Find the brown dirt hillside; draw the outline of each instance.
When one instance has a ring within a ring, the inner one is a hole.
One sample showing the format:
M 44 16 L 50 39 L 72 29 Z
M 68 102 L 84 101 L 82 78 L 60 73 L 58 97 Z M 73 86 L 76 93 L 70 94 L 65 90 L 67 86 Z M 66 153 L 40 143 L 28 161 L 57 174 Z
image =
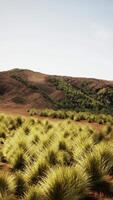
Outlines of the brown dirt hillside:
M 15 108 L 27 110 L 25 109 L 33 107 L 38 108 L 54 108 L 56 102 L 61 102 L 65 99 L 68 98 L 68 105 L 71 100 L 71 99 L 64 88 L 59 88 L 51 81 L 50 80 L 54 78 L 61 79 L 70 85 L 80 93 L 83 95 L 83 99 L 87 97 L 88 98 L 93 102 L 93 101 L 98 102 L 100 101 L 101 106 L 107 105 L 108 106 L 112 108 L 113 106 L 113 83 L 112 81 L 108 81 L 93 79 L 84 78 L 80 78 L 64 77 L 47 75 L 37 72 L 35 72 L 28 70 L 15 69 L 13 70 L 2 72 L 0 72 L 0 107 L 2 110 L 5 109 L 10 108 L 14 109 Z M 77 96 L 77 99 L 82 97 Z M 75 98 L 74 103 L 76 103 L 76 99 Z
M 4 72 L 0 72 L 0 107 L 3 109 L 10 107 L 15 108 L 26 108 L 24 109 L 31 107 L 43 108 L 52 107 L 52 100 L 61 100 L 59 99 L 63 97 L 63 92 L 56 90 L 55 86 L 52 85 L 49 80 L 49 76 L 47 75 L 36 72 L 35 72 L 28 70 L 21 70 L 16 69 L 12 70 Z M 22 80 L 24 80 L 28 82 L 31 85 L 38 87 L 39 89 L 36 90 L 27 86 Z M 21 80 L 18 79 L 20 77 Z

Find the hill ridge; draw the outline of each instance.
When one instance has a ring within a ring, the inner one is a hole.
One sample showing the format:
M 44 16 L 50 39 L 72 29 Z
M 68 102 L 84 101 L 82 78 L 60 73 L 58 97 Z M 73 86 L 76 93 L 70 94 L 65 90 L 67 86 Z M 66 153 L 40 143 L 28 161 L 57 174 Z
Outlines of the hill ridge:
M 99 79 L 91 78 L 85 78 L 64 76 L 52 75 L 43 74 L 39 72 L 35 72 L 31 70 L 21 69 L 16 69 L 0 72 L 0 106 L 8 105 L 13 107 L 20 106 L 26 109 L 27 108 L 35 107 L 36 108 L 43 108 L 66 109 L 73 109 L 77 111 L 107 112 L 105 113 L 113 112 L 113 82 Z

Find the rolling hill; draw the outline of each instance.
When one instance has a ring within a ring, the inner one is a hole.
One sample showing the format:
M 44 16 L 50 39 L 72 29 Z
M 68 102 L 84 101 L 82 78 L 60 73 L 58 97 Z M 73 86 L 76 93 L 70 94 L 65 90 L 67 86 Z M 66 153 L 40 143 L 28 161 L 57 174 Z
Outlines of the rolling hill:
M 7 107 L 8 108 L 21 108 L 25 109 L 32 108 L 44 108 L 63 109 L 67 109 L 79 111 L 87 111 L 98 112 L 111 113 L 113 110 L 113 82 L 111 81 L 100 80 L 88 78 L 76 78 L 63 76 L 47 75 L 38 72 L 34 72 L 29 70 L 14 69 L 9 71 L 0 72 L 0 107 L 3 108 Z

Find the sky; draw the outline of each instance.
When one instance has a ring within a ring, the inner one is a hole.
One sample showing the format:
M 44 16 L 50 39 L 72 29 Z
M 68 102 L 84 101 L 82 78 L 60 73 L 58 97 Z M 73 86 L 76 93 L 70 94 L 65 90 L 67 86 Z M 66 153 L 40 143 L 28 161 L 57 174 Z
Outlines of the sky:
M 24 68 L 49 74 L 54 74 L 81 77 L 91 77 L 110 80 L 113 80 L 113 0 L 0 0 L 0 71 L 8 70 L 14 68 Z

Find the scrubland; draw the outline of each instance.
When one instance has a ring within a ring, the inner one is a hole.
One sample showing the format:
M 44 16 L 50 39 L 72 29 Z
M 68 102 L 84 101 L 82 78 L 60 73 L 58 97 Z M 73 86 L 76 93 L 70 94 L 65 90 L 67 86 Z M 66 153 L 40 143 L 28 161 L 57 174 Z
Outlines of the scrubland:
M 40 109 L 30 108 L 32 109 L 28 109 L 27 112 L 28 112 L 30 116 L 36 116 L 47 117 L 59 119 L 68 119 L 76 121 L 81 121 L 85 120 L 90 123 L 94 122 L 100 124 L 109 124 L 113 125 L 113 116 L 109 114 L 104 114 L 100 113 L 100 114 L 88 112 L 79 112 L 67 110 L 59 109 L 61 110 L 47 109 Z
M 56 117 L 59 118 L 64 118 L 64 120 L 57 120 L 55 121 L 48 118 L 42 119 L 18 116 L 8 116 L 4 114 L 0 114 L 0 200 L 78 200 L 103 199 L 105 200 L 113 198 L 113 133 L 112 116 L 108 115 L 95 115 L 86 113 L 76 113 L 68 112 L 69 117 Z M 84 123 L 76 124 L 75 122 L 77 119 L 82 120 L 89 120 L 90 123 L 96 122 L 102 125 L 101 129 L 96 129 L 90 124 L 88 125 Z M 63 111 L 61 116 L 64 114 Z

